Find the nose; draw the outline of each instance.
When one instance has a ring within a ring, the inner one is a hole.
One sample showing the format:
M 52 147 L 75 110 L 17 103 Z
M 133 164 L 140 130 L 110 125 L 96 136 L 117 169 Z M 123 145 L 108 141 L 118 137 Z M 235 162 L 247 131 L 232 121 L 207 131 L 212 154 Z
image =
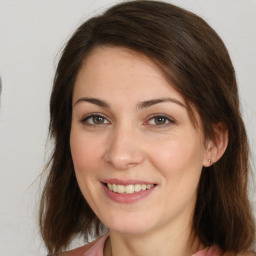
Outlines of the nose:
M 112 165 L 115 169 L 120 170 L 124 170 L 129 169 L 138 165 L 142 163 L 145 159 L 145 155 L 143 149 L 143 145 L 140 139 L 138 134 L 136 135 L 135 129 L 124 127 L 116 127 L 110 136 L 109 143 L 106 151 L 104 156 L 106 161 Z

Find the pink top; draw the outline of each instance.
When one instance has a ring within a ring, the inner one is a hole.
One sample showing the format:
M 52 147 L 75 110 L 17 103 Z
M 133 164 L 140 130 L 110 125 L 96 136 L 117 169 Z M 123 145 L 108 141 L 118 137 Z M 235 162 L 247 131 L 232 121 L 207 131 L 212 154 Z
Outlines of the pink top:
M 104 235 L 92 242 L 76 249 L 70 251 L 63 254 L 61 255 L 66 256 L 103 256 L 103 252 L 105 241 L 107 240 L 108 236 L 108 234 L 106 234 Z M 213 246 L 206 248 L 192 255 L 193 256 L 222 256 L 223 254 L 220 249 L 216 246 Z

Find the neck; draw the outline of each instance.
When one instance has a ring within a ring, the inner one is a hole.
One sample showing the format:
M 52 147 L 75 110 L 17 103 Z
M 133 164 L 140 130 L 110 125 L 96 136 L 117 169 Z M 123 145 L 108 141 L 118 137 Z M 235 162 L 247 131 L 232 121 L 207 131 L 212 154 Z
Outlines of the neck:
M 168 236 L 164 236 L 162 231 L 161 233 L 155 232 L 144 234 L 135 235 L 118 233 L 110 230 L 109 234 L 109 238 L 105 246 L 104 252 L 104 256 L 116 256 L 120 255 L 124 256 L 128 256 L 132 255 L 137 256 L 145 256 L 143 255 L 151 256 L 155 255 L 162 256 L 172 255 L 173 256 L 181 256 L 179 255 L 190 256 L 194 254 L 194 253 L 203 248 L 203 246 L 199 240 L 191 230 L 192 229 L 184 228 L 184 229 L 174 232 L 168 234 Z

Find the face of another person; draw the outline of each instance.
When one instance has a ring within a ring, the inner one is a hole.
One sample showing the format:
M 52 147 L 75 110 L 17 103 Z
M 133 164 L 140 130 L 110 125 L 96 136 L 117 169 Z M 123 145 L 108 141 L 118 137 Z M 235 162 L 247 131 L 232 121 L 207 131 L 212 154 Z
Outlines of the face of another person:
M 80 189 L 92 209 L 102 222 L 112 230 L 123 233 L 132 234 L 142 234 L 177 227 L 186 226 L 191 219 L 196 201 L 197 188 L 202 168 L 208 161 L 206 144 L 203 137 L 200 120 L 197 116 L 199 125 L 197 128 L 192 124 L 183 98 L 166 80 L 157 66 L 147 58 L 137 53 L 121 47 L 101 47 L 94 50 L 84 61 L 75 83 L 73 98 L 72 124 L 70 138 L 70 143 L 75 172 Z

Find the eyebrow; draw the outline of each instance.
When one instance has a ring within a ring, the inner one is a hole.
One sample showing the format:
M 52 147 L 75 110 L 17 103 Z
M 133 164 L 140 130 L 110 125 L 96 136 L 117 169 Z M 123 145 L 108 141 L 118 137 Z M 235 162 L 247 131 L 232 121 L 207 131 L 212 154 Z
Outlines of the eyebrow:
M 186 108 L 185 104 L 175 99 L 171 98 L 160 98 L 158 99 L 154 99 L 140 102 L 137 106 L 136 108 L 139 110 L 161 103 L 168 102 L 174 103 Z M 106 102 L 103 100 L 98 99 L 96 98 L 92 98 L 82 97 L 75 102 L 74 106 L 79 103 L 82 102 L 88 102 L 96 105 L 102 107 L 106 108 L 110 108 L 110 105 Z
M 79 99 L 75 102 L 74 106 L 79 103 L 82 102 L 87 102 L 97 105 L 101 107 L 108 108 L 110 108 L 109 104 L 102 100 L 94 98 L 90 98 L 84 97 Z
M 186 108 L 186 106 L 181 102 L 175 99 L 171 98 L 158 98 L 160 99 L 155 99 L 144 101 L 140 103 L 137 105 L 137 109 L 140 109 L 138 110 L 149 107 L 153 105 L 161 103 L 168 102 L 174 103 Z

